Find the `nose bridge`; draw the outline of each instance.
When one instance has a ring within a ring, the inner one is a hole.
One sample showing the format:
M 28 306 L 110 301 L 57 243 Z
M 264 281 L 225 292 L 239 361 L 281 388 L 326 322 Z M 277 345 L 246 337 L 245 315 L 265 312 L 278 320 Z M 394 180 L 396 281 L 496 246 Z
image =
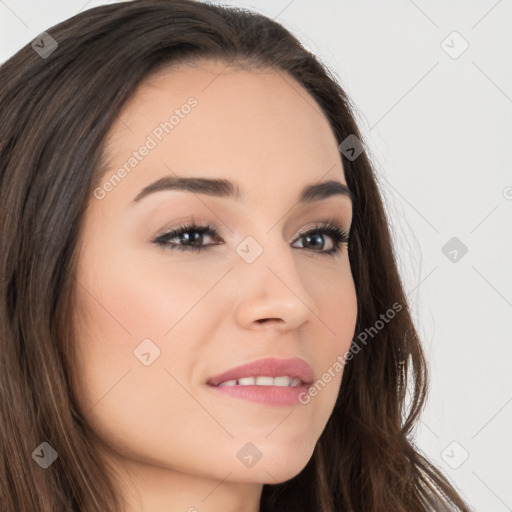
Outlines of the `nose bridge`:
M 236 269 L 241 296 L 239 312 L 241 322 L 250 323 L 264 319 L 279 319 L 292 326 L 298 326 L 313 316 L 318 315 L 318 308 L 313 298 L 304 285 L 304 280 L 297 268 L 293 255 L 293 251 L 298 250 L 291 247 L 289 242 L 284 240 L 277 227 L 269 232 L 253 236 L 247 236 L 237 247 L 236 251 L 240 259 Z

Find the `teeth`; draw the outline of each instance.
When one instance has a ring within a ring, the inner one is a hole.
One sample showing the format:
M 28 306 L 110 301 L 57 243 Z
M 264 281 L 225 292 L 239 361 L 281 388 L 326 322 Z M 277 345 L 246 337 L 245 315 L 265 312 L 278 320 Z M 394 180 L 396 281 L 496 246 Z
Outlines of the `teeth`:
M 274 385 L 274 378 L 270 377 L 261 376 L 257 376 L 255 384 L 257 385 L 264 386 L 270 386 Z M 288 383 L 287 383 L 283 385 L 288 385 Z
M 255 380 L 257 380 L 253 377 L 245 377 L 247 378 L 242 378 L 238 379 L 237 384 L 240 385 L 255 385 Z
M 228 380 L 230 381 L 226 381 L 218 385 L 221 386 L 232 386 L 236 385 L 237 381 L 235 380 Z
M 290 377 L 286 376 L 280 376 L 275 378 L 271 380 L 273 380 L 274 385 L 279 386 L 289 386 L 292 379 Z M 272 385 L 272 384 L 273 383 L 269 384 Z
M 218 385 L 219 387 L 228 386 L 233 386 L 237 385 L 241 386 L 248 385 L 271 386 L 286 387 L 295 387 L 300 386 L 302 382 L 300 378 L 294 377 L 294 378 L 287 376 L 269 377 L 271 376 L 260 376 L 256 377 L 247 377 L 241 378 L 237 380 L 231 380 L 223 382 Z

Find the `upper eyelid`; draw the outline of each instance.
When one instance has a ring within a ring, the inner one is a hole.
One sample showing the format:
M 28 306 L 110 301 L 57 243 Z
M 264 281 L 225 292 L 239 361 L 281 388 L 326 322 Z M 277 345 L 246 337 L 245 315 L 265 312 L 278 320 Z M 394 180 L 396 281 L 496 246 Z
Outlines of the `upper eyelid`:
M 169 228 L 156 235 L 153 240 L 154 241 L 166 236 L 170 236 L 173 238 L 184 232 L 200 230 L 212 238 L 221 237 L 218 227 L 207 221 L 196 221 L 194 220 L 189 222 L 183 222 L 171 228 Z M 301 229 L 295 236 L 293 241 L 308 234 L 308 233 L 320 230 L 327 231 L 329 230 L 329 225 L 338 229 L 345 233 L 348 238 L 350 235 L 350 228 L 346 229 L 336 218 L 326 218 L 323 220 L 315 221 L 309 226 Z M 335 236 L 333 234 L 327 236 Z M 208 244 L 212 246 L 216 244 Z
M 349 234 L 353 218 L 352 208 L 347 209 L 347 204 L 329 203 L 319 203 L 312 206 L 306 210 L 300 209 L 284 224 L 287 226 L 292 223 L 296 226 L 302 224 L 293 230 L 296 234 L 299 227 L 303 232 L 310 228 L 302 229 L 303 225 L 310 224 L 313 226 L 317 224 L 329 223 L 333 223 Z M 188 224 L 202 225 L 207 224 L 213 225 L 219 231 L 224 230 L 228 230 L 227 236 L 234 234 L 234 229 L 230 225 L 230 221 L 225 222 L 221 217 L 211 218 L 212 209 L 208 208 L 211 212 L 202 211 L 202 208 L 196 212 L 190 211 L 174 219 L 174 221 L 165 223 L 164 227 L 156 232 L 156 237 L 165 234 L 181 225 Z M 273 221 L 266 231 L 267 235 L 270 230 L 276 229 L 277 225 Z M 222 210 L 226 216 L 230 216 L 231 212 Z M 239 216 L 235 216 L 234 219 L 238 225 Z M 186 202 L 183 206 L 184 210 L 188 209 Z M 164 208 L 161 213 L 162 215 L 167 208 Z M 286 228 L 287 233 L 291 231 L 291 229 Z

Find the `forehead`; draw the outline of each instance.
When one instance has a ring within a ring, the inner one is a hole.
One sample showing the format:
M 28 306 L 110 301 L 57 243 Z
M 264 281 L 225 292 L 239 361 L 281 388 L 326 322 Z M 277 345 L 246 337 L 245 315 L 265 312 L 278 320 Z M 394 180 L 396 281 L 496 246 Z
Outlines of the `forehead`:
M 274 69 L 249 70 L 231 67 L 224 63 L 208 61 L 191 65 L 173 66 L 153 74 L 140 85 L 121 110 L 108 135 L 105 146 L 109 164 L 107 177 L 132 159 L 137 159 L 136 165 L 118 188 L 133 198 L 146 184 L 165 175 L 183 176 L 222 177 L 242 184 L 242 189 L 260 190 L 263 194 L 262 183 L 270 184 L 274 190 L 293 189 L 292 178 L 298 181 L 297 186 L 330 177 L 346 182 L 336 140 L 328 121 L 318 105 L 303 87 L 288 74 Z M 133 156 L 142 146 L 152 147 L 143 158 Z

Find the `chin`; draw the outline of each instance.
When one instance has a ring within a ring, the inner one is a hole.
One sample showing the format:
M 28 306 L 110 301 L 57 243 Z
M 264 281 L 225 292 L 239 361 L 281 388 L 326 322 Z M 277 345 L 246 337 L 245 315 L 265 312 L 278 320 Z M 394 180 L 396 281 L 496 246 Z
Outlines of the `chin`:
M 257 482 L 263 484 L 275 484 L 287 481 L 298 475 L 305 467 L 312 457 L 314 448 L 307 451 L 299 450 L 296 445 L 285 451 L 282 447 L 277 447 L 270 453 L 270 448 L 262 449 L 262 457 L 251 467 L 239 467 L 236 472 L 236 476 L 234 473 L 230 477 L 242 482 Z

